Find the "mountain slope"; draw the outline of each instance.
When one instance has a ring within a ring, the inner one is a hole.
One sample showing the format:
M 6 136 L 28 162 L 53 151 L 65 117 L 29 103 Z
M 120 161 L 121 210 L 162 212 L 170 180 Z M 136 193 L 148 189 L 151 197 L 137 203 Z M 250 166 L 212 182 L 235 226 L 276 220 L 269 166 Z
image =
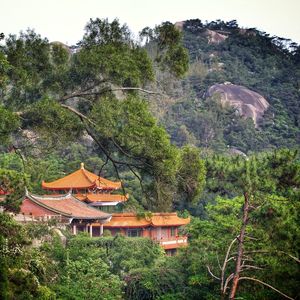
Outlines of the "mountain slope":
M 219 20 L 214 22 L 203 24 L 199 19 L 180 22 L 175 25 L 183 32 L 184 46 L 188 49 L 190 58 L 190 67 L 187 77 L 181 81 L 159 74 L 164 80 L 163 91 L 169 95 L 171 99 L 167 108 L 162 104 L 165 101 L 160 99 L 156 105 L 161 107 L 159 116 L 171 135 L 174 142 L 179 145 L 192 141 L 199 146 L 222 151 L 229 146 L 234 147 L 246 152 L 281 147 L 298 147 L 300 142 L 300 71 L 299 46 L 277 37 L 271 37 L 267 34 L 254 29 L 241 29 L 235 21 L 225 22 Z M 262 99 L 266 99 L 269 105 L 264 101 L 263 108 L 259 109 L 258 117 L 260 126 L 256 126 L 257 117 L 253 115 L 254 123 L 244 117 L 251 117 L 251 113 L 243 113 L 238 116 L 229 107 L 218 107 L 216 102 L 213 109 L 206 96 L 214 96 L 210 92 L 213 86 L 221 86 L 226 82 L 231 82 L 234 86 L 238 85 L 245 90 L 250 90 Z M 183 131 L 189 137 L 182 138 Z M 291 50 L 286 50 L 288 45 Z

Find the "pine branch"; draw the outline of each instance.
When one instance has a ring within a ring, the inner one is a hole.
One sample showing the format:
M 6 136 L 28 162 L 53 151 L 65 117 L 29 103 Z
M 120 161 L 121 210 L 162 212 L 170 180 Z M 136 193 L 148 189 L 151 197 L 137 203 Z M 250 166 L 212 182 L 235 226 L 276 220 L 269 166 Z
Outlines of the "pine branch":
M 143 88 L 135 87 L 122 87 L 118 88 L 113 88 L 115 89 L 109 88 L 103 88 L 102 90 L 98 91 L 92 91 L 94 90 L 88 91 L 81 91 L 70 94 L 63 97 L 59 100 L 59 102 L 63 102 L 69 99 L 77 97 L 92 96 L 97 96 L 102 95 L 109 92 L 122 91 L 139 91 L 148 94 L 154 94 L 158 95 L 161 94 L 161 93 L 144 89 Z
M 253 254 L 257 253 L 266 254 L 278 253 L 283 254 L 288 256 L 294 260 L 298 263 L 300 263 L 300 259 L 290 254 L 283 251 L 278 251 L 274 250 L 276 251 L 262 250 L 254 250 L 252 251 L 245 251 L 244 254 L 250 254 L 254 253 Z
M 226 291 L 224 284 L 225 275 L 226 267 L 228 262 L 235 258 L 236 257 L 232 257 L 228 258 L 230 254 L 231 249 L 234 244 L 237 240 L 237 238 L 234 238 L 231 242 L 227 250 L 226 255 L 224 259 L 223 265 L 221 269 L 221 289 L 222 293 L 225 293 L 225 289 Z M 226 280 L 225 283 L 226 285 Z M 227 283 L 228 285 L 228 282 Z M 227 286 L 226 287 L 227 289 Z
M 222 280 L 221 279 L 214 275 L 211 271 L 208 265 L 206 266 L 210 275 L 214 278 L 218 280 Z
M 250 277 L 241 277 L 240 276 L 239 281 L 242 280 L 248 280 L 260 283 L 261 284 L 266 286 L 275 291 L 284 297 L 291 300 L 295 300 L 296 299 L 292 298 L 280 291 L 269 284 L 266 283 L 258 279 Z

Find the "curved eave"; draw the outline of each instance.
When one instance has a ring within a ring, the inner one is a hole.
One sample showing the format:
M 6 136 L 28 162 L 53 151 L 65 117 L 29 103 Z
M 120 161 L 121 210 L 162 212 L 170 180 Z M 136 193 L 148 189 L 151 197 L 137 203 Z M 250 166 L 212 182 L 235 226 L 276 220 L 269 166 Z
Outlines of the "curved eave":
M 123 229 L 130 228 L 144 228 L 149 227 L 148 223 L 147 225 L 110 225 L 108 224 L 103 227 L 108 228 L 125 228 Z
M 92 189 L 96 187 L 95 183 L 94 183 L 90 185 L 82 186 L 77 186 L 69 187 L 71 186 L 66 187 L 62 186 L 63 187 L 55 187 L 49 186 L 49 183 L 42 181 L 42 185 L 41 183 L 43 189 L 48 190 L 54 190 L 58 191 L 61 190 L 78 189 Z
M 177 227 L 187 225 L 187 223 L 182 224 L 182 223 L 180 224 L 157 224 L 159 225 L 155 224 L 157 225 L 151 224 L 152 227 Z
M 109 206 L 115 206 L 123 202 L 116 202 L 118 201 L 112 202 L 113 201 L 107 202 L 109 201 L 103 202 L 92 202 L 84 201 L 88 204 L 93 207 Z
M 77 219 L 94 220 L 106 220 L 106 222 L 105 223 L 110 221 L 112 216 L 113 215 L 108 214 L 105 216 L 93 216 L 89 217 L 85 216 L 81 216 L 70 214 L 64 212 L 49 206 L 46 204 L 36 199 L 32 196 L 29 194 L 26 195 L 26 196 L 29 200 L 42 207 L 59 215 L 73 219 Z M 82 202 L 74 197 L 74 200 L 79 202 L 80 203 Z M 92 208 L 90 209 L 95 209 L 93 208 Z

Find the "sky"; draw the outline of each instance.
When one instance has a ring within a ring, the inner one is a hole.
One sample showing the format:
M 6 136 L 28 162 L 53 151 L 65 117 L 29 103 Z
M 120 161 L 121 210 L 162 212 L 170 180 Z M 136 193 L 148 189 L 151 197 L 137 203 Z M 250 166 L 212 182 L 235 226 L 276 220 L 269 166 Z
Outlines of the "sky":
M 135 35 L 146 26 L 153 27 L 164 21 L 174 22 L 198 18 L 203 21 L 212 21 L 218 19 L 226 21 L 236 19 L 240 27 L 247 28 L 254 27 L 269 34 L 290 39 L 300 45 L 300 0 L 173 0 L 48 0 L 0 0 L 0 31 L 7 35 L 11 33 L 16 34 L 28 28 L 34 29 L 38 33 L 52 41 L 59 41 L 71 45 L 76 44 L 82 37 L 84 33 L 84 27 L 90 18 L 107 18 L 111 22 L 115 17 L 119 19 L 120 23 L 126 23 Z

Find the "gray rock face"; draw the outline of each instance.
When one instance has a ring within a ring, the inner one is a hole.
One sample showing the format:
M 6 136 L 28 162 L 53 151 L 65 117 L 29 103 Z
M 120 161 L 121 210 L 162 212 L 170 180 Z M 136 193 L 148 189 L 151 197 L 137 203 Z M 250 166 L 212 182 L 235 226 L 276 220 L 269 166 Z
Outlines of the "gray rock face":
M 225 83 L 223 84 L 216 84 L 210 87 L 207 92 L 207 97 L 210 97 L 214 95 L 219 95 L 222 103 L 226 104 L 226 103 L 236 108 L 241 115 L 247 118 L 252 118 L 257 128 L 258 121 L 263 117 L 264 112 L 268 109 L 269 105 L 268 101 L 264 97 L 257 93 L 243 86 L 236 85 L 229 83 Z
M 205 32 L 205 34 L 208 40 L 208 44 L 219 44 L 226 40 L 228 37 L 229 36 L 225 35 L 213 30 L 206 29 Z

